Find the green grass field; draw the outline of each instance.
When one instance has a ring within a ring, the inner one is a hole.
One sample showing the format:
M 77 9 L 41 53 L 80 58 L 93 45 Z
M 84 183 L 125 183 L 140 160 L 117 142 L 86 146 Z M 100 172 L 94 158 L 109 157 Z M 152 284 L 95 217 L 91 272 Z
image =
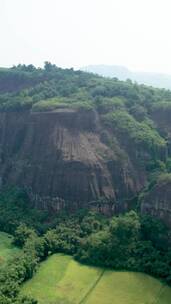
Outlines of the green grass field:
M 6 233 L 2 232 L 0 232 L 0 266 L 3 265 L 8 260 L 14 257 L 20 250 L 14 246 L 12 244 L 12 236 Z
M 34 277 L 23 285 L 21 294 L 30 295 L 38 300 L 40 304 L 171 304 L 171 288 L 163 284 L 159 281 L 145 274 L 129 272 L 117 272 L 110 270 L 106 270 L 82 265 L 73 260 L 72 257 L 60 254 L 52 256 L 46 261 L 42 263 L 38 271 Z

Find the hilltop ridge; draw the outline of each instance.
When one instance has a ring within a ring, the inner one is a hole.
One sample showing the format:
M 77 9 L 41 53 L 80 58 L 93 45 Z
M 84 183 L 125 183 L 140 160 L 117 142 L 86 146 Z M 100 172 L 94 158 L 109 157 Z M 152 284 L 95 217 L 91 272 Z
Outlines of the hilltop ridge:
M 109 77 L 113 78 L 116 77 L 120 80 L 125 81 L 129 79 L 134 82 L 136 82 L 140 84 L 143 84 L 160 88 L 171 89 L 171 75 L 162 73 L 149 72 L 133 71 L 123 66 L 115 65 L 104 65 L 100 64 L 98 65 L 89 65 L 81 68 L 81 70 L 98 74 L 105 77 Z

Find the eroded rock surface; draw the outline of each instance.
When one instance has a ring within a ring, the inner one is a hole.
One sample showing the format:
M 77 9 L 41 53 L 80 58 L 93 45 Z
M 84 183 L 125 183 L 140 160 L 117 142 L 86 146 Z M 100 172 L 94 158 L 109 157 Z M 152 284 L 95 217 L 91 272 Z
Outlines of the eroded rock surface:
M 148 214 L 158 218 L 162 220 L 170 227 L 171 227 L 171 175 L 167 175 L 160 178 L 159 178 L 158 182 L 153 186 L 151 190 L 146 193 L 143 198 L 141 204 L 141 210 L 142 214 Z
M 73 209 L 101 199 L 110 203 L 102 206 L 106 211 L 127 208 L 127 203 L 122 202 L 128 200 L 138 193 L 144 185 L 146 177 L 144 171 L 140 171 L 131 159 L 131 151 L 125 151 L 115 139 L 115 144 L 108 144 L 106 138 L 111 136 L 109 130 L 105 130 L 100 121 L 98 114 L 94 111 L 85 111 L 69 109 L 60 109 L 53 112 L 31 112 L 29 111 L 0 113 L 0 170 L 1 186 L 6 185 L 17 185 L 26 188 L 32 199 L 38 208 L 58 210 L 66 206 L 66 205 Z

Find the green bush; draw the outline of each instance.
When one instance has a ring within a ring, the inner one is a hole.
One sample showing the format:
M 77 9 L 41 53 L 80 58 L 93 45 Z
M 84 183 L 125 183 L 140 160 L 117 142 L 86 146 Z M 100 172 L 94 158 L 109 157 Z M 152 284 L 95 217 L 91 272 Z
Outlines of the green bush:
M 123 109 L 125 106 L 125 102 L 124 98 L 118 97 L 109 98 L 107 97 L 100 97 L 102 96 L 95 98 L 95 103 L 97 110 L 101 113 L 105 113 L 120 109 Z
M 134 119 L 129 113 L 123 110 L 117 110 L 117 111 L 107 114 L 103 118 L 105 123 L 110 126 L 115 130 L 122 134 L 126 135 L 136 143 L 134 144 L 139 144 L 143 145 L 147 148 L 149 149 L 158 148 L 163 148 L 166 146 L 166 142 L 159 134 L 156 129 L 151 128 L 150 126 L 143 122 L 139 122 Z
M 32 110 L 35 111 L 52 111 L 58 108 L 59 107 L 67 107 L 67 105 L 64 101 L 64 99 L 60 98 L 51 98 L 53 99 L 42 100 L 36 103 L 32 106 Z

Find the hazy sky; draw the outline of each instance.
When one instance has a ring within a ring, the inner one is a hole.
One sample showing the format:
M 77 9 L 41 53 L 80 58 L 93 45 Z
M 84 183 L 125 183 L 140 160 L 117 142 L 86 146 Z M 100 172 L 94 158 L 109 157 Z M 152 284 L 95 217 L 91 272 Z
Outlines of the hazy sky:
M 151 71 L 171 73 L 171 0 L 0 0 L 0 66 L 9 66 L 20 63 L 32 63 L 37 66 L 42 66 L 44 61 L 50 61 L 58 66 L 67 67 L 79 67 L 91 64 L 110 64 L 123 65 L 134 70 Z

